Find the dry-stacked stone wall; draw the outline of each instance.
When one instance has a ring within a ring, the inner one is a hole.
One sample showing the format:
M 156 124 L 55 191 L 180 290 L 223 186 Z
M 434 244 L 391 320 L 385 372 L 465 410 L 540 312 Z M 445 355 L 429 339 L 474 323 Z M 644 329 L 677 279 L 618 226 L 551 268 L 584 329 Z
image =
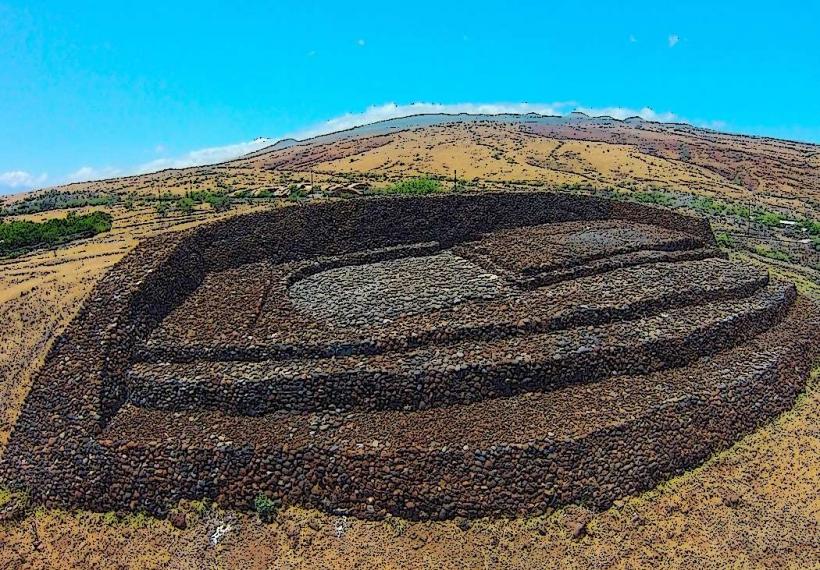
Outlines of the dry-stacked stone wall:
M 763 271 L 722 258 L 707 222 L 646 206 L 554 193 L 488 193 L 346 200 L 245 215 L 143 243 L 102 279 L 76 318 L 55 343 L 35 380 L 2 461 L 2 479 L 43 504 L 98 509 L 145 509 L 162 515 L 180 499 L 209 497 L 229 506 L 249 509 L 260 492 L 283 504 L 300 504 L 363 517 L 395 515 L 418 519 L 540 513 L 552 506 L 578 501 L 601 508 L 692 466 L 791 405 L 820 350 L 820 310 Z

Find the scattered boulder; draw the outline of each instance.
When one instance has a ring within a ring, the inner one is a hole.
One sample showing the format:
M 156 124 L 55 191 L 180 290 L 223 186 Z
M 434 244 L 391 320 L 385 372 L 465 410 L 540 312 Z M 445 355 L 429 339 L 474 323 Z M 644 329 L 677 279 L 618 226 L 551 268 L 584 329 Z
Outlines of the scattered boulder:
M 168 519 L 170 523 L 173 527 L 184 531 L 187 527 L 187 518 L 184 512 L 174 511 L 169 514 Z

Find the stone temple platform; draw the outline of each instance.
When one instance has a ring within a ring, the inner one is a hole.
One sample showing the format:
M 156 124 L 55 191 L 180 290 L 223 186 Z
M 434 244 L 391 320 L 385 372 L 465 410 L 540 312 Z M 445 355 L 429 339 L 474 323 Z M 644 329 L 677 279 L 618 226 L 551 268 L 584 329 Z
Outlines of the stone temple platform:
M 45 503 L 95 508 L 145 508 L 160 515 L 181 498 L 211 497 L 229 506 L 248 508 L 260 492 L 283 504 L 296 503 L 367 518 L 395 515 L 415 519 L 536 514 L 556 505 L 578 502 L 600 508 L 690 468 L 791 405 L 820 351 L 820 309 L 797 295 L 793 285 L 772 280 L 763 270 L 724 259 L 706 222 L 645 206 L 559 194 L 489 193 L 478 195 L 362 199 L 288 208 L 244 216 L 145 243 L 107 275 L 50 354 L 27 401 L 2 465 L 5 479 Z

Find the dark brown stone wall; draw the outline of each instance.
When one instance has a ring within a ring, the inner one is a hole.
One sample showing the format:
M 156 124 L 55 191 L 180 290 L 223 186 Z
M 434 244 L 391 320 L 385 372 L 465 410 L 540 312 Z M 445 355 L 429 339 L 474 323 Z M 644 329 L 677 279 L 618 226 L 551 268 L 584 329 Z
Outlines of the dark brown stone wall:
M 696 381 L 687 367 L 669 371 L 653 365 L 651 345 L 637 360 L 640 365 L 617 379 L 629 401 L 607 403 L 613 378 L 577 386 L 579 401 L 601 404 L 587 416 L 595 429 L 565 422 L 568 431 L 560 440 L 522 425 L 515 442 L 492 440 L 492 432 L 479 430 L 494 414 L 481 406 L 504 406 L 510 402 L 478 403 L 457 413 L 474 413 L 477 427 L 459 439 L 438 446 L 435 410 L 417 411 L 425 437 L 389 448 L 362 448 L 331 435 L 314 442 L 281 443 L 281 435 L 250 418 L 223 414 L 217 401 L 194 422 L 186 422 L 161 409 L 134 410 L 125 376 L 138 347 L 173 309 L 199 286 L 206 274 L 268 259 L 279 263 L 431 241 L 448 248 L 497 229 L 573 220 L 624 219 L 689 233 L 709 247 L 715 241 L 707 222 L 640 205 L 553 193 L 489 193 L 485 194 L 361 199 L 291 207 L 241 216 L 142 243 L 103 278 L 76 317 L 53 346 L 35 379 L 0 466 L 5 484 L 28 490 L 33 500 L 45 504 L 96 509 L 143 508 L 161 514 L 181 498 L 208 496 L 245 509 L 261 491 L 284 503 L 299 503 L 367 518 L 391 513 L 415 519 L 543 512 L 547 506 L 580 501 L 603 508 L 619 497 L 642 490 L 696 463 L 789 406 L 801 388 L 818 349 L 818 310 L 801 299 L 793 310 L 794 290 L 788 287 L 784 300 L 752 318 L 731 321 L 708 337 L 681 340 L 664 351 L 691 355 L 679 363 L 744 342 L 739 349 L 720 352 L 724 367 L 700 363 Z M 572 406 L 573 390 L 564 390 L 552 400 L 534 401 L 559 422 Z M 549 370 L 510 370 L 504 376 L 548 374 Z M 339 423 L 362 421 L 361 434 L 369 430 L 369 420 L 336 418 Z M 233 409 L 233 413 L 253 413 L 259 410 Z M 170 400 L 157 407 L 176 408 Z M 222 441 L 207 435 L 223 433 Z

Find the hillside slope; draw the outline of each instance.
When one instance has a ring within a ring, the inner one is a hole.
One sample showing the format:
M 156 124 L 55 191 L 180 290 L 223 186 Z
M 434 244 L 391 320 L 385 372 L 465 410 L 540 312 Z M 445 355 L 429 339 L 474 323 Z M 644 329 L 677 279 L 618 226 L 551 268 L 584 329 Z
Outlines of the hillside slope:
M 505 183 L 543 184 L 551 186 L 580 185 L 598 189 L 644 190 L 659 188 L 711 196 L 727 197 L 795 211 L 808 216 L 820 212 L 820 146 L 766 138 L 727 134 L 680 124 L 655 123 L 635 118 L 624 121 L 573 114 L 564 118 L 533 115 L 426 115 L 390 120 L 303 141 L 286 140 L 239 159 L 221 164 L 60 186 L 59 191 L 152 195 L 167 192 L 177 194 L 192 190 L 252 191 L 312 180 L 319 185 L 367 179 L 375 184 L 421 174 L 459 180 L 478 188 Z

